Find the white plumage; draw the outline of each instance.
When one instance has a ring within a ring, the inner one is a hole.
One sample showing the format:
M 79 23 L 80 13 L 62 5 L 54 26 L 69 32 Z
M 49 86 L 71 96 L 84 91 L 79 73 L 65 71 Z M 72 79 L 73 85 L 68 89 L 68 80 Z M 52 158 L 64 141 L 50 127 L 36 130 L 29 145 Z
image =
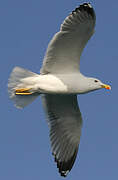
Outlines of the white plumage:
M 48 46 L 46 54 L 44 58 L 43 65 L 40 72 L 40 75 L 26 70 L 18 67 L 14 68 L 9 79 L 8 88 L 9 93 L 10 97 L 15 103 L 17 107 L 22 108 L 30 103 L 37 97 L 41 95 L 45 111 L 48 117 L 48 122 L 50 130 L 50 138 L 52 150 L 59 171 L 62 176 L 66 176 L 71 169 L 75 161 L 77 154 L 80 141 L 82 121 L 81 115 L 77 101 L 77 94 L 85 93 L 102 88 L 110 89 L 110 86 L 104 84 L 99 80 L 95 78 L 89 78 L 80 73 L 80 57 L 84 47 L 94 32 L 95 22 L 96 20 L 95 13 L 90 3 L 84 3 L 77 8 L 66 18 L 61 26 L 60 31 L 55 34 Z

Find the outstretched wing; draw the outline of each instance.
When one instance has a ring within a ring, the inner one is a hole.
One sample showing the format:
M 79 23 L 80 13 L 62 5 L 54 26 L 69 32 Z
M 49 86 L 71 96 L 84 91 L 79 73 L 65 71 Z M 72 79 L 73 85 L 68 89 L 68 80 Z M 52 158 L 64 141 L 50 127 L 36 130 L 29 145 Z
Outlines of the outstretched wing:
M 71 169 L 75 161 L 77 155 L 79 143 L 80 141 L 81 130 L 82 120 L 80 111 L 78 105 L 77 100 L 77 96 L 75 95 L 42 95 L 42 99 L 45 110 L 48 116 L 48 120 L 50 131 L 50 138 L 52 150 L 53 156 L 54 154 L 55 161 L 59 170 L 59 172 L 62 176 L 66 176 L 67 174 Z
M 45 74 L 49 73 L 56 74 L 63 73 L 78 72 L 79 68 L 79 62 L 82 51 L 88 41 L 93 34 L 94 32 L 95 23 L 96 19 L 95 13 L 90 3 L 84 3 L 77 8 L 66 18 L 61 26 L 60 31 L 54 35 L 54 36 L 50 43 L 49 43 L 46 55 L 45 54 L 43 65 L 41 69 L 41 74 Z

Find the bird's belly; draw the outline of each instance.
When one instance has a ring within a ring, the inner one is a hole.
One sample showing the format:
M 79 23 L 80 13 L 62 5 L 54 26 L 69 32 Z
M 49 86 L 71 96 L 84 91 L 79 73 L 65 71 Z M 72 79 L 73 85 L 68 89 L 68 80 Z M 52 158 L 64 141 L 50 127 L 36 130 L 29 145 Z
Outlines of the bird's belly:
M 35 88 L 35 90 L 41 93 L 51 93 L 60 94 L 64 94 L 68 92 L 67 86 L 63 83 L 60 79 L 53 75 L 39 75 L 37 78 Z

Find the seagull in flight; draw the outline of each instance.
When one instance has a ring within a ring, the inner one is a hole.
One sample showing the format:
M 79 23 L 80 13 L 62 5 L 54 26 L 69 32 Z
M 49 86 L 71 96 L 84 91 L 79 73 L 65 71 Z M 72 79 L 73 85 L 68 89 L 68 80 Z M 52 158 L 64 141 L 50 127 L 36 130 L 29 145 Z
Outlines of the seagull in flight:
M 86 93 L 103 88 L 110 90 L 111 88 L 110 86 L 105 84 L 98 79 L 91 77 L 87 77 L 80 72 L 80 60 L 81 54 L 86 44 L 91 37 L 94 33 L 96 18 L 94 10 L 90 3 L 83 3 L 72 12 L 64 21 L 61 25 L 60 31 L 56 33 L 50 42 L 48 46 L 47 51 L 44 58 L 42 67 L 39 74 L 37 74 L 19 67 L 15 67 L 11 73 L 8 83 L 8 90 L 10 98 L 14 101 L 17 108 L 23 108 L 32 102 L 36 98 L 40 95 L 42 100 L 45 111 L 47 115 L 48 123 L 50 131 L 50 139 L 52 151 L 57 167 L 59 171 L 60 175 L 66 177 L 69 172 L 72 168 L 75 161 L 77 155 L 80 142 L 81 131 L 82 123 L 82 118 L 81 114 L 77 100 L 77 95 L 80 94 Z

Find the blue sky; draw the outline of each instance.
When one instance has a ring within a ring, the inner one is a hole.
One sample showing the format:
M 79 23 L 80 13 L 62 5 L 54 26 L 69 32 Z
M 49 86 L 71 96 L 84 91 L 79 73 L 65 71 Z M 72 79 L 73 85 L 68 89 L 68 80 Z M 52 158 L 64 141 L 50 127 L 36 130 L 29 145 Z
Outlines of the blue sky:
M 50 1 L 44 0 L 1 0 L 0 5 L 0 93 L 0 105 L 1 109 L 0 128 L 0 179 L 5 180 L 28 180 L 57 179 L 62 179 L 58 173 L 51 152 L 48 136 L 49 132 L 47 124 L 45 120 L 45 115 L 42 106 L 40 97 L 34 101 L 31 105 L 22 110 L 16 109 L 8 96 L 7 87 L 8 78 L 14 66 L 20 66 L 35 72 L 39 72 L 44 54 L 47 46 L 54 33 L 58 31 L 61 24 L 65 17 L 81 3 L 86 1 L 68 0 L 59 1 L 51 0 Z M 117 117 L 118 111 L 118 79 L 117 81 L 118 73 L 118 22 L 118 1 L 116 0 L 112 2 L 104 0 L 102 1 L 90 1 L 94 7 L 97 19 L 96 24 L 96 31 L 84 50 L 81 60 L 81 71 L 86 75 L 96 77 L 100 79 L 104 82 L 112 85 L 112 91 L 101 90 L 77 97 L 83 117 L 83 124 L 81 141 L 78 156 L 74 166 L 67 178 L 68 180 L 81 179 L 92 180 L 90 179 L 100 180 L 98 179 L 105 180 L 118 179 L 118 129 L 117 131 L 118 123 Z

